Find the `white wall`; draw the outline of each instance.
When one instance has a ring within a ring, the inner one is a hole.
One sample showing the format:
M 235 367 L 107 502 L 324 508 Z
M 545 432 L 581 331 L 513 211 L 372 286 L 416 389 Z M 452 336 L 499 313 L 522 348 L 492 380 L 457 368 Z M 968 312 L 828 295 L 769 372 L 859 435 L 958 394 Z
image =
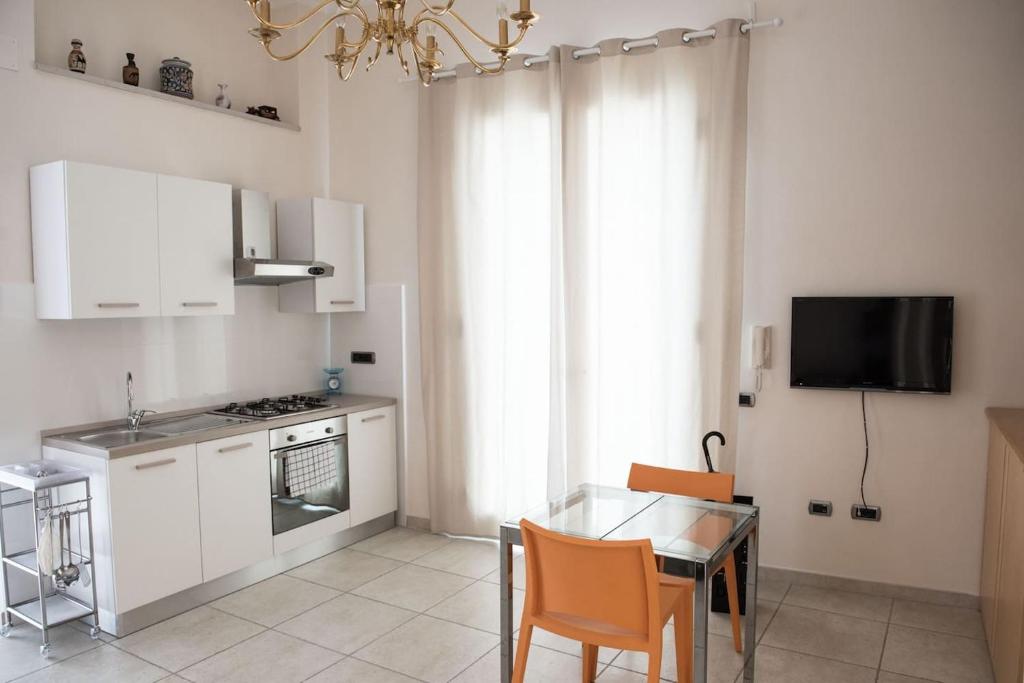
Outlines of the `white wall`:
M 32 0 L 6 0 L 0 4 L 0 33 L 18 39 L 20 70 L 0 70 L 0 207 L 0 455 L 0 463 L 39 457 L 39 430 L 116 417 L 124 414 L 124 372 L 134 371 L 139 406 L 166 410 L 258 395 L 291 392 L 320 386 L 329 357 L 327 316 L 278 314 L 276 288 L 238 288 L 236 316 L 193 319 L 38 321 L 34 317 L 28 172 L 29 166 L 62 158 L 208 179 L 269 191 L 274 198 L 322 193 L 326 134 L 324 61 L 318 55 L 298 64 L 272 65 L 296 91 L 292 108 L 304 130 L 299 133 L 43 73 L 32 68 L 35 37 Z M 250 22 L 240 1 L 237 21 L 224 12 L 205 13 L 223 21 L 205 29 L 204 38 L 229 32 L 244 34 Z M 260 71 L 266 59 L 255 52 L 234 51 L 229 39 L 218 56 L 228 70 L 242 71 L 258 58 Z M 200 0 L 149 7 L 150 20 L 160 25 L 162 14 L 208 7 Z M 92 45 L 90 62 L 100 54 L 101 45 Z M 92 4 L 76 3 L 80 12 L 91 11 Z
M 756 495 L 764 514 L 764 561 L 775 566 L 971 593 L 978 593 L 986 446 L 985 405 L 1024 405 L 1024 193 L 1024 5 L 1001 1 L 811 2 L 763 0 L 760 10 L 786 16 L 784 28 L 755 37 L 751 58 L 749 160 L 744 330 L 755 324 L 775 324 L 776 361 L 755 409 L 742 411 L 738 471 L 740 488 Z M 857 498 L 864 449 L 858 393 L 789 389 L 790 297 L 821 294 L 950 294 L 956 296 L 953 392 L 951 396 L 868 395 L 871 460 L 866 486 L 868 502 L 883 507 L 881 523 L 853 522 L 848 509 Z M 805 507 L 811 497 L 833 500 L 835 517 L 809 518 Z
M 1024 196 L 1021 192 L 1024 46 L 1021 4 L 1012 0 L 909 0 L 899 3 L 876 0 L 760 0 L 758 17 L 783 16 L 786 26 L 753 34 L 751 52 L 745 333 L 755 322 L 776 325 L 775 361 L 756 409 L 741 411 L 738 460 L 739 491 L 756 495 L 764 517 L 764 564 L 970 593 L 978 591 L 985 434 L 984 405 L 1023 404 L 1024 280 Z M 862 453 L 857 394 L 788 389 L 788 303 L 794 294 L 939 293 L 958 297 L 954 392 L 951 397 L 869 396 L 873 461 L 867 484 L 869 501 L 883 506 L 882 523 L 852 522 L 846 512 L 856 497 Z M 418 360 L 415 185 L 417 84 L 397 83 L 397 65 L 384 59 L 370 75 L 359 73 L 347 84 L 330 84 L 333 193 L 366 202 L 370 282 L 403 282 L 408 286 L 410 346 Z M 625 12 L 610 0 L 534 1 L 542 19 L 522 49 L 541 53 L 552 43 L 588 44 L 612 36 L 640 37 L 673 26 L 702 27 L 724 17 L 748 15 L 749 2 L 638 0 Z M 410 515 L 429 516 L 423 444 L 410 436 L 406 498 Z M 810 497 L 832 498 L 837 512 L 832 519 L 809 518 L 805 508 Z M 464 14 L 484 28 L 494 20 L 491 3 L 465 3 Z M 421 406 L 410 406 L 410 428 L 422 420 Z

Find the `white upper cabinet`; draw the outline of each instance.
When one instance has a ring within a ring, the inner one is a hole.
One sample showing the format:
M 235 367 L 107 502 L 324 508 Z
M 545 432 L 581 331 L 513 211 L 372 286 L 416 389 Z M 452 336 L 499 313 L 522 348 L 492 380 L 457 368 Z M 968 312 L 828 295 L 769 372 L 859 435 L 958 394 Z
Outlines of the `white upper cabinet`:
M 154 174 L 65 161 L 61 161 L 31 168 L 33 247 L 37 317 L 56 319 L 160 316 L 160 291 L 157 202 L 157 178 Z
M 160 175 L 157 180 L 161 308 L 162 316 L 226 315 L 234 313 L 233 236 L 232 190 L 230 185 L 187 178 Z
M 281 200 L 277 204 L 278 226 L 278 255 L 282 259 L 323 261 L 334 266 L 334 276 L 280 286 L 280 309 L 284 312 L 315 312 L 320 313 L 365 311 L 364 238 L 363 205 L 326 199 Z

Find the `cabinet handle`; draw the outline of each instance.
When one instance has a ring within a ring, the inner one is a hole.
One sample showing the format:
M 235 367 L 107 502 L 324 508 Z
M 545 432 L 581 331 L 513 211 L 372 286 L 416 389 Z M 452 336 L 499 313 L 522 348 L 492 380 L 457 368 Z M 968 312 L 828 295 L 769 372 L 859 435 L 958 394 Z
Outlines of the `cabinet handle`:
M 100 308 L 137 308 L 141 305 L 139 303 L 117 302 L 111 303 L 99 303 L 96 305 Z
M 184 307 L 214 307 L 218 306 L 218 302 L 183 302 L 182 305 Z
M 135 470 L 142 470 L 149 469 L 172 464 L 176 463 L 176 458 L 169 458 L 167 459 L 161 460 L 135 465 Z
M 248 442 L 239 444 L 228 446 L 218 449 L 218 453 L 227 453 L 235 451 L 247 449 L 253 446 L 253 442 Z
M 333 300 L 329 302 L 332 305 L 352 305 L 356 304 L 354 300 Z
M 364 423 L 383 419 L 387 416 L 384 414 L 375 415 L 363 418 L 360 420 Z

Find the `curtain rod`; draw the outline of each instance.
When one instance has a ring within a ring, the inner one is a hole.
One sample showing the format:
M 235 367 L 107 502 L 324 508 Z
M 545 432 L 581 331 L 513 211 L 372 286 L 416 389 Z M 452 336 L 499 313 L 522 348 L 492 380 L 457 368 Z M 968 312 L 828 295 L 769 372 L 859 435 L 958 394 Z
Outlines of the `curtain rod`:
M 754 29 L 767 28 L 776 28 L 783 25 L 783 20 L 780 16 L 760 21 L 750 21 L 739 26 L 741 33 L 747 33 Z M 659 42 L 656 36 L 642 39 L 630 40 L 622 42 L 622 50 L 628 53 L 633 49 L 647 47 L 658 47 Z M 691 40 L 708 37 L 713 38 L 717 35 L 715 29 L 688 32 L 682 35 L 682 41 L 687 44 Z M 600 54 L 600 48 L 596 46 L 588 48 L 580 48 L 572 52 L 573 59 Z M 524 58 L 524 67 L 528 68 L 535 64 L 550 62 L 550 55 L 537 55 Z M 456 76 L 456 68 L 451 68 L 433 73 L 433 80 L 439 80 Z M 402 80 L 419 81 L 417 77 L 410 77 Z M 489 67 L 498 66 L 497 62 L 484 65 Z M 480 69 L 476 69 L 477 74 L 482 73 Z

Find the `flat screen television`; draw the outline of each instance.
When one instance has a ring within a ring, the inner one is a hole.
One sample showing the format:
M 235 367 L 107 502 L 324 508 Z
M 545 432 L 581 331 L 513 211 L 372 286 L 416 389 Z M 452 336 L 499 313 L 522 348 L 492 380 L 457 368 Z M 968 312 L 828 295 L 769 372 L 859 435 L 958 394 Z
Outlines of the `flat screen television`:
M 791 387 L 914 392 L 948 394 L 951 390 L 953 311 L 953 297 L 794 297 L 792 303 L 791 364 Z

